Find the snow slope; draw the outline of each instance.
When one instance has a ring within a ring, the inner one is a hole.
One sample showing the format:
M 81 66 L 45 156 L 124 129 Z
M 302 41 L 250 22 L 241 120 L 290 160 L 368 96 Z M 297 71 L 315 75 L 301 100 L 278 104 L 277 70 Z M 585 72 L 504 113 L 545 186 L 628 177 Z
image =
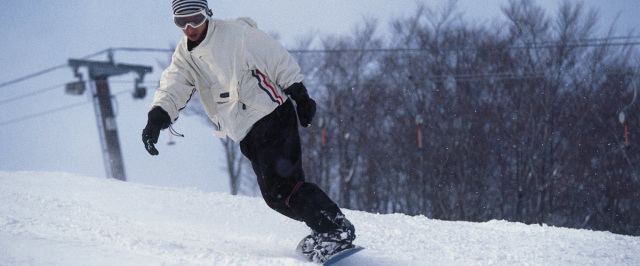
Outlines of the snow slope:
M 207 193 L 192 189 L 167 188 L 59 173 L 31 172 L 0 172 L 0 265 L 315 265 L 300 259 L 294 250 L 299 240 L 310 232 L 303 223 L 290 220 L 267 208 L 261 199 L 215 193 Z M 351 263 L 363 265 L 640 265 L 640 237 L 616 235 L 611 233 L 494 221 L 479 223 L 440 221 L 397 214 L 381 215 L 345 210 L 347 217 L 356 225 L 358 237 L 354 243 L 367 247 Z

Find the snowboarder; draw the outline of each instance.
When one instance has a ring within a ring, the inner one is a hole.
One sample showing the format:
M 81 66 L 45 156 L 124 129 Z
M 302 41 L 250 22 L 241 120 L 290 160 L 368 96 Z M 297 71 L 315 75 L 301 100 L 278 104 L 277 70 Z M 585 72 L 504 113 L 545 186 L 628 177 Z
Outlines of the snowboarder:
M 142 133 L 142 140 L 147 151 L 152 155 L 159 155 L 155 147 L 161 130 L 168 128 L 178 119 L 179 113 L 187 104 L 197 89 L 208 116 L 217 127 L 216 135 L 240 142 L 241 151 L 251 162 L 264 200 L 269 207 L 290 218 L 305 222 L 312 230 L 312 234 L 304 238 L 298 249 L 312 261 L 323 262 L 334 253 L 353 247 L 352 242 L 355 238 L 355 228 L 345 217 L 338 206 L 317 185 L 307 182 L 301 165 L 301 147 L 298 129 L 298 120 L 303 127 L 309 126 L 316 112 L 316 103 L 308 95 L 299 66 L 291 55 L 278 43 L 256 27 L 256 23 L 248 18 L 228 20 L 213 19 L 206 0 L 172 0 L 174 23 L 186 34 L 175 49 L 170 66 L 162 73 L 161 80 L 148 114 L 148 122 Z

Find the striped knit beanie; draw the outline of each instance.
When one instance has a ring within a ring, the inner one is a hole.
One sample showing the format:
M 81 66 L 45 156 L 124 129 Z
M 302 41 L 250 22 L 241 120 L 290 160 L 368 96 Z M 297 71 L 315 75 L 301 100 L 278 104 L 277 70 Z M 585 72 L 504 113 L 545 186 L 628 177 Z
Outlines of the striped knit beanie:
M 208 9 L 208 7 L 207 0 L 174 0 L 172 1 L 173 13 L 174 15 L 194 13 L 202 10 L 203 9 Z

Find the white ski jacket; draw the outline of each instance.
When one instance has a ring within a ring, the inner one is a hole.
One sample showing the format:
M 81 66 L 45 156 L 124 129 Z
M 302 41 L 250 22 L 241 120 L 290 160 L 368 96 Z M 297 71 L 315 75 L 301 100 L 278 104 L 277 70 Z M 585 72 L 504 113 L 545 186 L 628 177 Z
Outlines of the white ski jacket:
M 288 98 L 282 90 L 297 82 L 302 82 L 304 77 L 297 62 L 281 45 L 256 27 L 256 23 L 247 17 L 230 20 L 210 19 L 205 39 L 197 47 L 188 52 L 186 35 L 180 42 L 173 55 L 171 64 L 162 74 L 159 87 L 156 92 L 150 109 L 159 106 L 169 114 L 171 121 L 175 122 L 179 115 L 179 111 L 183 109 L 196 91 L 199 91 L 202 103 L 209 117 L 218 127 L 217 137 L 227 136 L 236 141 L 242 140 L 255 122 L 270 113 Z

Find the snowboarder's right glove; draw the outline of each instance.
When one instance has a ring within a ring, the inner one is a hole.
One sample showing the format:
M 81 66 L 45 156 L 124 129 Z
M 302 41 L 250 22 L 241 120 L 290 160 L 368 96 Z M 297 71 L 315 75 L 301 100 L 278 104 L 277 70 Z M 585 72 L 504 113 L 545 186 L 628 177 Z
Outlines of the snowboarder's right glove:
M 303 83 L 299 82 L 293 84 L 285 90 L 285 94 L 290 95 L 292 99 L 296 101 L 296 108 L 298 116 L 300 123 L 303 127 L 308 127 L 316 113 L 316 104 L 314 100 L 309 97 L 307 90 Z
M 160 134 L 160 130 L 168 128 L 171 124 L 170 120 L 171 120 L 167 112 L 160 107 L 156 105 L 148 114 L 148 121 L 146 126 L 142 132 L 142 140 L 145 146 L 145 149 L 152 155 L 158 155 L 159 153 L 155 146 L 153 145 L 157 143 Z

